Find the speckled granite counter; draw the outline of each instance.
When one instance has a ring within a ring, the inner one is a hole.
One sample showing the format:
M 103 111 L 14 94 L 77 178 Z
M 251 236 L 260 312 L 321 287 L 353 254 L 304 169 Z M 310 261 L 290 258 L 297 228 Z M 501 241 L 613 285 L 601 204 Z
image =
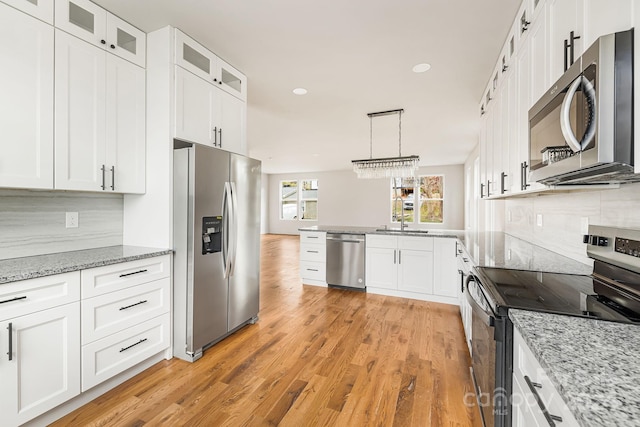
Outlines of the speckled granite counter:
M 468 254 L 476 267 L 489 267 L 573 274 L 590 275 L 593 270 L 592 265 L 585 264 L 502 232 L 480 232 L 476 233 L 465 233 L 460 239 Z
M 131 246 L 112 246 L 102 248 L 65 252 L 43 255 L 10 259 L 0 261 L 0 284 L 73 271 L 157 256 L 172 253 L 172 250 Z
M 403 235 L 415 236 L 436 237 L 456 238 L 460 239 L 464 234 L 461 230 L 446 230 L 426 229 L 423 231 L 412 231 L 411 229 L 402 231 L 393 228 L 385 229 L 373 227 L 345 226 L 313 226 L 300 228 L 299 231 L 310 231 L 334 233 L 355 234 L 380 234 Z
M 518 310 L 509 310 L 509 316 L 553 383 L 559 393 L 580 424 L 587 427 L 622 426 L 640 426 L 640 326 L 581 318 Z

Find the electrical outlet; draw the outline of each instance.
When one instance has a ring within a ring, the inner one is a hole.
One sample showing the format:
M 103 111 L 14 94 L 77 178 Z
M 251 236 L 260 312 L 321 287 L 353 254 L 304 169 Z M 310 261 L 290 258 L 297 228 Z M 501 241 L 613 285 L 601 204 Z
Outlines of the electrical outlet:
M 507 222 L 512 222 L 512 212 L 509 208 L 509 210 L 507 210 Z
M 537 214 L 536 217 L 536 222 L 538 227 L 542 227 L 543 225 L 543 215 L 541 214 Z
M 78 212 L 66 212 L 66 228 L 77 228 L 79 224 L 78 216 Z
M 581 234 L 585 235 L 589 234 L 589 230 L 588 232 L 589 226 L 589 218 L 587 217 L 581 217 L 580 223 L 581 233 Z

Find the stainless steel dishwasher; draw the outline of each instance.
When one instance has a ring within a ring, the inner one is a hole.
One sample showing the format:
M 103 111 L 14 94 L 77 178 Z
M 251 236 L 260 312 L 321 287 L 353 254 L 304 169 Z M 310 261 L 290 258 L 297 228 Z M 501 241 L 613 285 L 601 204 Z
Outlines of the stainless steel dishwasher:
M 327 233 L 326 242 L 326 279 L 329 286 L 349 288 L 354 288 L 365 291 L 365 234 Z

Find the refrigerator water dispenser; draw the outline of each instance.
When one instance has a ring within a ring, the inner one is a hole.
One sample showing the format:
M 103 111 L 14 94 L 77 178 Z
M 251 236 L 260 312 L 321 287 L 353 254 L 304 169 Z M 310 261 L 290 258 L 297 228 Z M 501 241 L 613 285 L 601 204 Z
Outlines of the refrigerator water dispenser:
M 202 253 L 203 255 L 220 252 L 222 247 L 222 216 L 214 216 L 210 217 L 202 217 Z

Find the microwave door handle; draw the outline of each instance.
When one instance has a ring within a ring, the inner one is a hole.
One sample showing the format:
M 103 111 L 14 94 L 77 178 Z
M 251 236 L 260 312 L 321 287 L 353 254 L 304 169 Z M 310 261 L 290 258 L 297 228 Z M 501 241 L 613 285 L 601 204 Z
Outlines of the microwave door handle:
M 561 106 L 560 119 L 561 130 L 565 140 L 573 152 L 579 152 L 581 148 L 580 144 L 571 128 L 570 115 L 570 109 L 572 101 L 576 93 L 578 88 L 582 82 L 582 76 L 580 76 L 572 82 L 568 89 Z
M 596 95 L 594 86 L 586 77 L 582 76 L 583 90 L 589 109 L 589 116 L 588 125 L 580 145 L 582 150 L 586 149 L 594 138 L 596 131 L 596 116 L 597 112 L 596 103 Z
M 588 146 L 595 135 L 595 118 L 593 117 L 595 113 L 595 89 L 589 80 L 582 75 L 575 79 L 572 83 L 567 91 L 561 107 L 560 120 L 561 129 L 565 140 L 573 152 L 579 152 Z M 570 111 L 571 103 L 578 89 L 582 84 L 583 92 L 587 96 L 587 101 L 590 107 L 590 118 L 589 125 L 582 141 L 578 141 L 576 136 L 571 128 L 570 115 Z

